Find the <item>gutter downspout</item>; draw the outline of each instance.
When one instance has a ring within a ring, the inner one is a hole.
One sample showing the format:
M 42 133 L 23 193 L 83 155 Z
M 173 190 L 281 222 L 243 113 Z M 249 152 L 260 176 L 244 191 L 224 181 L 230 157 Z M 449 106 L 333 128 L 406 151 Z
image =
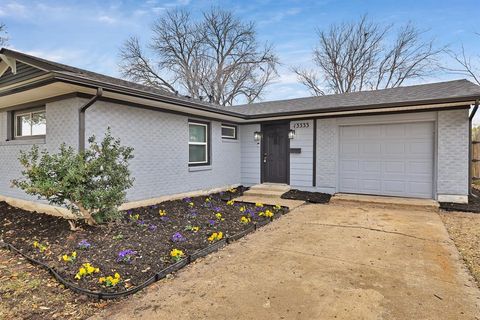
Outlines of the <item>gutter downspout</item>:
M 79 113 L 79 151 L 81 152 L 85 150 L 85 114 L 86 110 L 96 102 L 103 94 L 103 90 L 102 86 L 97 88 L 97 93 L 84 105 L 80 108 Z
M 469 194 L 473 196 L 472 187 L 473 180 L 472 173 L 472 162 L 473 158 L 472 137 L 472 131 L 473 119 L 478 109 L 480 100 L 479 102 L 478 98 L 475 103 L 474 107 L 469 117 L 469 173 L 468 186 Z

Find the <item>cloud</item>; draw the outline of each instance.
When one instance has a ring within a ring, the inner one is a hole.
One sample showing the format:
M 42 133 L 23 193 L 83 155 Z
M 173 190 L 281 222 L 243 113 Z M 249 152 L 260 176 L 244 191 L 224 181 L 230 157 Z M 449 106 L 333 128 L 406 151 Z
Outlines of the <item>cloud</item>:
M 266 18 L 259 23 L 263 25 L 268 24 L 275 23 L 279 22 L 288 17 L 294 16 L 299 14 L 302 10 L 299 8 L 290 8 L 290 9 L 279 11 L 281 12 L 274 12 L 273 14 Z
M 16 2 L 10 2 L 5 5 L 1 6 L 0 7 L 0 16 L 6 16 L 20 18 L 27 17 L 28 13 L 27 7 L 20 3 Z
M 110 25 L 113 24 L 117 23 L 118 20 L 115 18 L 111 16 L 105 15 L 100 15 L 96 20 L 103 23 L 110 24 Z

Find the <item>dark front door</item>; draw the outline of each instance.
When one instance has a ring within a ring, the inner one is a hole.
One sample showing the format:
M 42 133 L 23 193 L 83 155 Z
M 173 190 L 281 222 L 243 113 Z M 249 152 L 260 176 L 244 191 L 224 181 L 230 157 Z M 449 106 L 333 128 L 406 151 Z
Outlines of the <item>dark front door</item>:
M 280 183 L 288 184 L 288 157 L 289 141 L 288 137 L 289 123 L 283 124 L 270 124 L 262 126 L 263 135 L 262 152 L 263 178 L 263 182 Z

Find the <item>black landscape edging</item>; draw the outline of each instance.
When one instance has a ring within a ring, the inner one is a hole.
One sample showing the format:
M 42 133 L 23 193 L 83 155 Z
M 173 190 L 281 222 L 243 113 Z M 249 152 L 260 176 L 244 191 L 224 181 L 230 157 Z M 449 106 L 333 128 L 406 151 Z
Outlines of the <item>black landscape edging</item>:
M 213 252 L 218 251 L 221 247 L 238 240 L 250 233 L 269 223 L 283 215 L 289 212 L 289 208 L 282 206 L 284 212 L 275 214 L 275 216 L 270 219 L 255 223 L 248 228 L 231 236 L 228 236 L 202 249 L 196 251 L 190 255 L 167 267 L 158 272 L 141 284 L 122 292 L 111 292 L 113 293 L 91 291 L 80 287 L 75 284 L 64 279 L 55 269 L 40 261 L 28 256 L 11 244 L 0 241 L 0 248 L 6 248 L 13 252 L 19 254 L 33 264 L 38 265 L 52 274 L 55 279 L 67 288 L 76 293 L 86 295 L 92 298 L 105 300 L 126 297 L 135 293 L 164 278 L 169 274 L 178 271 L 192 262 Z M 251 202 L 246 202 L 242 201 L 242 203 L 249 203 Z

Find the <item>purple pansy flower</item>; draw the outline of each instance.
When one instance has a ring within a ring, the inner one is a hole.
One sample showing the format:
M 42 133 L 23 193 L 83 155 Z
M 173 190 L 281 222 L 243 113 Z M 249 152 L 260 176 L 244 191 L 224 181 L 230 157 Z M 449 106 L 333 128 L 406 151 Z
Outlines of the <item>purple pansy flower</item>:
M 77 247 L 80 249 L 85 250 L 89 249 L 91 246 L 91 245 L 88 241 L 84 239 L 85 240 L 81 240 L 78 244 Z
M 148 229 L 151 231 L 156 231 L 157 230 L 157 226 L 154 224 L 149 224 Z
M 173 233 L 171 240 L 174 242 L 183 242 L 187 240 L 181 233 L 177 232 L 174 235 Z
M 133 258 L 136 254 L 136 251 L 130 249 L 126 249 L 119 252 L 118 255 L 117 262 L 123 262 L 130 263 Z
M 215 225 L 215 221 L 211 219 L 209 219 L 208 222 L 211 226 Z

